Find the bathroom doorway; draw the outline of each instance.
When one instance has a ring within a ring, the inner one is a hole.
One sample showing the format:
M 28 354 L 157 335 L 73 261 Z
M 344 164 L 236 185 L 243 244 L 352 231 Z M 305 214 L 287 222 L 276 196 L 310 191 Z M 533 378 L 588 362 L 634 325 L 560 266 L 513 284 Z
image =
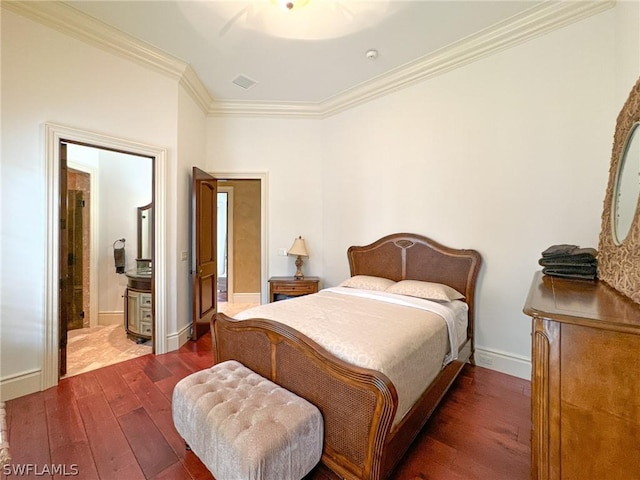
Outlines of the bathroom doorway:
M 61 278 L 67 278 L 61 285 L 60 318 L 60 376 L 70 376 L 153 352 L 152 341 L 140 342 L 126 334 L 124 326 L 124 293 L 128 283 L 125 273 L 136 268 L 136 260 L 140 255 L 139 227 L 137 223 L 137 211 L 140 206 L 150 204 L 153 197 L 153 158 L 125 153 L 88 145 L 66 142 L 66 201 L 62 202 L 64 193 L 62 187 L 60 193 L 61 206 L 66 204 L 66 234 L 61 231 L 61 248 L 66 240 L 67 254 L 60 258 L 67 258 L 66 265 L 60 265 Z M 116 266 L 115 246 L 123 247 L 122 267 Z

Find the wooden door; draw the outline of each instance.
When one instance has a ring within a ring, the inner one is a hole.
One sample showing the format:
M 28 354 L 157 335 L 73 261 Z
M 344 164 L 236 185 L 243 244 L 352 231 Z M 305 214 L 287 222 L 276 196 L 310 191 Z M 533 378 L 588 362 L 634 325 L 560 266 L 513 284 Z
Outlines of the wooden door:
M 59 376 L 65 376 L 67 368 L 67 323 L 71 310 L 72 296 L 71 294 L 72 290 L 69 279 L 69 256 L 67 221 L 67 215 L 68 211 L 67 206 L 68 197 L 67 188 L 67 145 L 61 142 L 59 146 L 60 165 L 59 178 L 59 256 L 58 264 L 59 268 L 58 322 L 59 328 Z
M 217 183 L 216 178 L 193 166 L 192 187 L 193 257 L 192 281 L 193 309 L 192 339 L 196 340 L 210 329 L 210 321 L 217 307 L 216 225 L 217 221 Z

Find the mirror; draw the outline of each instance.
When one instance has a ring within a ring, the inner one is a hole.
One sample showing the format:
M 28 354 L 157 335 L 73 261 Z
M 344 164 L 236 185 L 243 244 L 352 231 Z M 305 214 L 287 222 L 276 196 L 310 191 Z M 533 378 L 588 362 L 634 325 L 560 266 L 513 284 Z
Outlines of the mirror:
M 622 156 L 619 162 L 614 194 L 614 202 L 612 213 L 614 217 L 612 221 L 614 242 L 618 245 L 622 243 L 628 235 L 635 216 L 639 195 L 640 197 L 640 136 L 638 127 L 640 123 L 635 122 L 628 136 L 623 149 Z
M 152 257 L 152 225 L 153 227 L 152 216 L 153 212 L 152 203 L 138 208 L 138 216 L 137 220 L 138 224 L 138 250 L 137 254 L 138 260 L 146 260 L 151 261 Z
M 628 98 L 618 116 L 615 131 L 607 189 L 605 197 L 598 251 L 598 277 L 635 302 L 640 304 L 640 221 L 637 206 L 639 202 L 640 186 L 640 78 L 631 91 Z

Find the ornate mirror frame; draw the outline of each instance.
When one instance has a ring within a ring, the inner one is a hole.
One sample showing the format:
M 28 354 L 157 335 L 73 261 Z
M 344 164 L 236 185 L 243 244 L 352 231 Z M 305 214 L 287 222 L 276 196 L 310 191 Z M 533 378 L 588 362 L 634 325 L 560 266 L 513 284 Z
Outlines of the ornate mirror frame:
M 640 78 L 631 91 L 628 98 L 618 116 L 616 125 L 608 183 L 606 192 L 602 217 L 602 225 L 599 241 L 598 264 L 598 277 L 635 302 L 640 304 L 640 208 L 636 204 L 636 211 L 628 233 L 624 239 L 617 243 L 614 234 L 613 216 L 615 212 L 615 198 L 617 191 L 618 172 L 622 166 L 621 162 L 627 146 L 627 142 L 630 138 L 630 133 L 636 123 L 640 121 Z

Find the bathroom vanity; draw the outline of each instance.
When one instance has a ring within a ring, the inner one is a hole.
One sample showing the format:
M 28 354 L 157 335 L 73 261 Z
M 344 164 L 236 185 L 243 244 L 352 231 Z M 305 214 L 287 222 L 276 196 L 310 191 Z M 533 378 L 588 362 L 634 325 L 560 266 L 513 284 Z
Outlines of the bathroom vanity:
M 125 272 L 128 280 L 124 296 L 125 300 L 125 327 L 127 334 L 135 339 L 137 343 L 143 343 L 152 338 L 153 328 L 152 300 L 151 277 L 151 267 L 144 269 L 137 269 Z

